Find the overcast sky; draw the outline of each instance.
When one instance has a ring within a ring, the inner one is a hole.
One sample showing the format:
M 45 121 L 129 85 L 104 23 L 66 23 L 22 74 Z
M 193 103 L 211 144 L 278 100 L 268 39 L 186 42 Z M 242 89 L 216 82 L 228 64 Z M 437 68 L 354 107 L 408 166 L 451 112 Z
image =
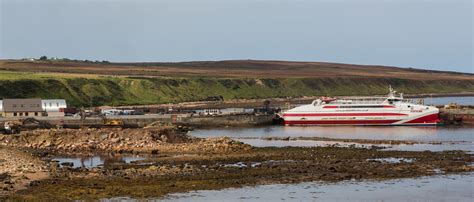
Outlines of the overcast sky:
M 468 72 L 474 73 L 473 66 L 473 0 L 288 0 L 159 0 L 155 1 L 139 0 L 1 0 L 0 58 L 14 58 L 37 57 L 42 55 L 80 59 L 120 61 L 180 61 L 246 59 L 261 59 L 307 61 L 325 61 L 347 63 L 387 65 Z

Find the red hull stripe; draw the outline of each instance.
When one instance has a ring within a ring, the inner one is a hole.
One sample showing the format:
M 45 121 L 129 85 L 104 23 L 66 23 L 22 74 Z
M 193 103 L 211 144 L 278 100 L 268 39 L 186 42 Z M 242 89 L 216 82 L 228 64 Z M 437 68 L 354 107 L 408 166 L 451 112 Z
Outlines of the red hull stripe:
M 407 122 L 405 123 L 438 123 L 440 122 L 439 115 L 438 113 L 434 114 L 433 114 L 421 117 Z
M 407 116 L 407 114 L 395 113 L 316 113 L 312 114 L 306 113 L 307 114 L 304 113 L 300 114 L 283 114 L 283 117 L 291 117 L 300 116 L 304 117 L 311 116 Z
M 394 123 L 399 121 L 401 120 L 339 120 L 335 121 L 285 121 L 285 124 L 292 125 L 298 125 L 311 124 L 315 125 L 322 124 L 389 124 Z

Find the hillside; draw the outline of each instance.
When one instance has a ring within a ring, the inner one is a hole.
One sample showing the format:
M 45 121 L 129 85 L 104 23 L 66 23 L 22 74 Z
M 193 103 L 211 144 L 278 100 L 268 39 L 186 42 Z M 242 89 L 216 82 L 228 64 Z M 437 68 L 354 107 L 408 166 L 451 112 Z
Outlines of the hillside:
M 35 72 L 45 72 L 106 75 L 123 76 L 156 77 L 171 76 L 188 77 L 192 76 L 207 77 L 236 77 L 265 78 L 317 78 L 340 77 L 372 77 L 413 79 L 414 78 L 427 80 L 448 79 L 473 80 L 473 74 L 415 69 L 383 66 L 359 65 L 348 64 L 313 62 L 262 61 L 254 60 L 205 61 L 199 62 L 157 63 L 97 63 L 54 61 L 38 61 L 0 60 L 0 70 Z
M 291 97 L 326 95 L 334 96 L 339 95 L 358 95 L 385 94 L 389 84 L 401 92 L 412 94 L 425 93 L 449 93 L 474 92 L 474 74 L 446 72 L 391 67 L 307 62 L 258 61 L 187 62 L 183 63 L 107 63 L 61 62 L 55 61 L 35 62 L 4 60 L 0 62 L 0 97 L 5 98 L 39 97 L 46 98 L 66 98 L 70 104 L 77 106 L 87 105 L 91 99 L 94 105 L 111 105 L 152 104 L 203 100 L 213 96 L 222 96 L 226 99 L 243 98 Z

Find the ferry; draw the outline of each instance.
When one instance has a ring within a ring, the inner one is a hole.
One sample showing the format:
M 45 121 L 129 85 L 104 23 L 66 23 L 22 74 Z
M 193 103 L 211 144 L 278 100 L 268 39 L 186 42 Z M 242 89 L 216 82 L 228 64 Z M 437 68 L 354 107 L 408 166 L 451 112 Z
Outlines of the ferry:
M 284 120 L 285 125 L 377 125 L 415 125 L 432 126 L 439 125 L 440 121 L 439 116 L 439 109 L 433 106 L 429 106 L 423 105 L 422 101 L 418 103 L 403 99 L 403 93 L 396 95 L 396 91 L 389 87 L 389 94 L 384 97 L 357 97 L 339 98 L 321 97 L 320 99 L 314 100 L 311 104 L 299 106 L 284 112 L 280 115 Z

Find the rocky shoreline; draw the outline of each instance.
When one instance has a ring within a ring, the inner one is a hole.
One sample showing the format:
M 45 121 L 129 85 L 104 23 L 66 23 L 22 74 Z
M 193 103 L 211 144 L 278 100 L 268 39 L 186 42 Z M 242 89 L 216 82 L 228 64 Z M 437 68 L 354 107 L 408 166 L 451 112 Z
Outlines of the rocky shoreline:
M 22 189 L 26 188 L 31 182 L 48 178 L 49 176 L 48 168 L 47 163 L 41 160 L 30 153 L 24 151 L 19 149 L 8 147 L 0 147 L 0 197 L 8 195 Z
M 189 153 L 209 153 L 248 149 L 250 146 L 242 144 L 229 138 L 214 138 L 204 139 L 191 137 L 185 134 L 188 132 L 175 127 L 165 127 L 163 128 L 135 129 L 110 128 L 108 129 L 91 129 L 91 128 L 75 130 L 76 129 L 59 129 L 26 131 L 19 135 L 0 135 L 0 145 L 24 148 L 43 150 L 59 153 L 70 153 L 74 154 L 79 152 L 83 154 L 102 153 L 107 153 L 111 152 L 118 153 L 146 153 L 155 154 L 163 152 L 172 153 L 172 152 Z
M 474 171 L 474 155 L 460 151 L 431 152 L 393 151 L 383 151 L 376 148 L 332 147 L 270 147 L 256 148 L 228 138 L 214 138 L 204 139 L 187 136 L 186 132 L 174 127 L 163 127 L 144 129 L 128 129 L 34 130 L 11 136 L 0 136 L 0 175 L 3 185 L 6 189 L 0 192 L 0 199 L 23 200 L 94 200 L 124 196 L 135 198 L 159 198 L 171 193 L 205 189 L 215 189 L 277 183 L 294 183 L 310 181 L 335 181 L 350 180 L 407 178 L 431 175 L 470 172 Z M 119 157 L 130 153 L 144 158 L 129 162 L 119 161 L 92 167 L 75 167 L 67 163 L 61 164 L 51 159 L 59 155 L 90 156 L 100 154 L 106 156 L 101 158 Z

